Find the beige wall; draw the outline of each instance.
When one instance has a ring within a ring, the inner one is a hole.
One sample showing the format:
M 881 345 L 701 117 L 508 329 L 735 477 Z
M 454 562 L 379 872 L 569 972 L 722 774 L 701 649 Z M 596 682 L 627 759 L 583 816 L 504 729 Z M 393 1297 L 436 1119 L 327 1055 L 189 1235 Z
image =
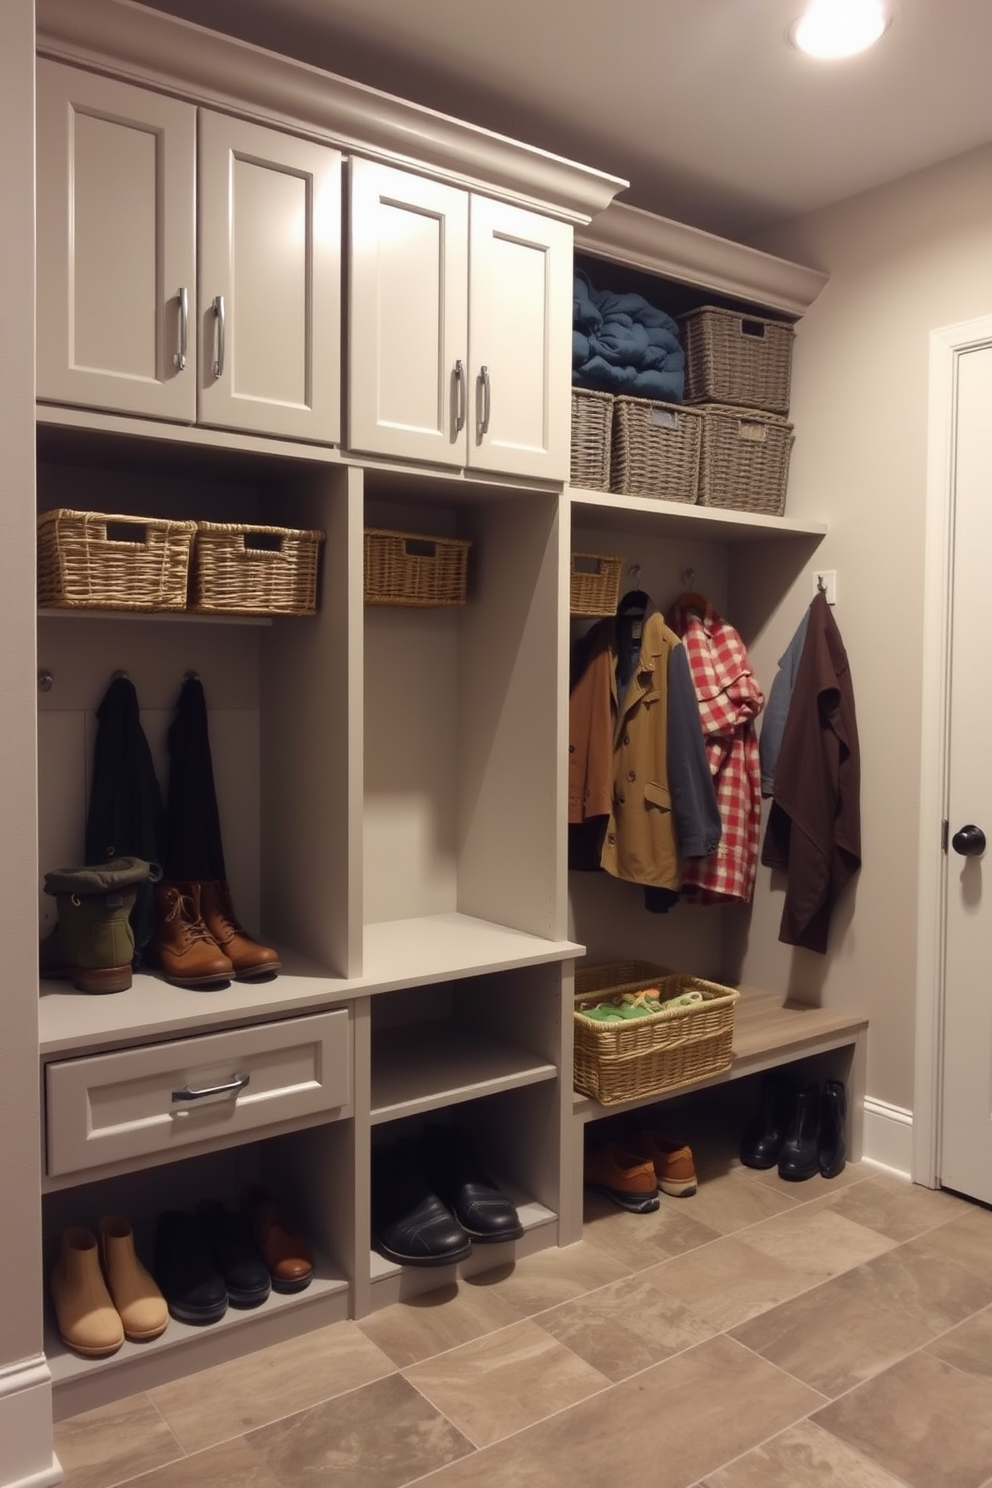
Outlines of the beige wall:
M 915 956 L 921 709 L 919 673 L 926 475 L 928 340 L 930 329 L 992 313 L 992 146 L 983 148 L 798 220 L 763 238 L 756 246 L 829 271 L 830 282 L 800 324 L 795 353 L 792 412 L 797 432 L 789 491 L 789 515 L 824 518 L 830 531 L 816 553 L 815 564 L 838 571 L 836 616 L 852 662 L 862 750 L 863 867 L 854 894 L 838 916 L 828 958 L 789 949 L 776 941 L 782 895 L 762 872 L 743 970 L 747 980 L 783 986 L 833 1005 L 856 1004 L 870 1014 L 868 1095 L 904 1108 L 913 1107 Z M 753 650 L 759 674 L 768 679 L 810 596 L 808 567 Z

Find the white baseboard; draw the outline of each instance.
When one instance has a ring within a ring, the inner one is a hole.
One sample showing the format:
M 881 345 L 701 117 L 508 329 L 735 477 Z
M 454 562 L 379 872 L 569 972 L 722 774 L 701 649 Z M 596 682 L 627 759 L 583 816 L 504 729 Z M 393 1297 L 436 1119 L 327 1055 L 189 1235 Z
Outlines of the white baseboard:
M 864 1101 L 863 1156 L 866 1160 L 907 1177 L 911 1176 L 913 1165 L 913 1112 L 866 1096 Z
M 52 1488 L 63 1480 L 63 1471 L 53 1451 L 51 1374 L 44 1356 L 40 1356 L 0 1367 L 0 1488 Z

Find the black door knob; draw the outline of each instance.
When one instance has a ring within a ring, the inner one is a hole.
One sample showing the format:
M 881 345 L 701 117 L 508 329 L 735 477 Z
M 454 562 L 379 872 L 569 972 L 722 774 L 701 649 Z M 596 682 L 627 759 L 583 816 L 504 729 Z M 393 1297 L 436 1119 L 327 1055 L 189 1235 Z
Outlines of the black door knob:
M 952 838 L 951 844 L 955 852 L 964 856 L 978 856 L 985 852 L 986 844 L 986 837 L 981 828 L 973 824 L 967 824 L 957 831 Z

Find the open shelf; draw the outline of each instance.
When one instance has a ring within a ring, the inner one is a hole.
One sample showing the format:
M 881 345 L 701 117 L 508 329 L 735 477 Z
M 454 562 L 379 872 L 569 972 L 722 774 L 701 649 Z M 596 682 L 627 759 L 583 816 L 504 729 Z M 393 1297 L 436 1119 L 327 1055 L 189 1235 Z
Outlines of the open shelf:
M 371 1121 L 373 1125 L 542 1081 L 556 1079 L 556 1065 L 536 1059 L 532 1052 L 490 1033 L 482 1034 L 460 1023 L 448 1021 L 383 1030 L 374 1037 L 371 1088 Z
M 637 532 L 644 530 L 645 518 L 658 523 L 668 535 L 732 542 L 736 543 L 800 537 L 822 538 L 827 533 L 826 523 L 738 511 L 596 491 L 573 487 L 569 491 L 575 525 L 588 529 Z

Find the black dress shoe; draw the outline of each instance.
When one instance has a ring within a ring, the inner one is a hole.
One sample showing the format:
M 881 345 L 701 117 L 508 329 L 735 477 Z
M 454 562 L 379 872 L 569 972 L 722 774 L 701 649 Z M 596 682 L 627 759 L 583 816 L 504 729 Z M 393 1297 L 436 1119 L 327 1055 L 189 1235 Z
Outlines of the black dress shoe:
M 196 1325 L 212 1324 L 223 1318 L 228 1306 L 228 1295 L 225 1284 L 198 1224 L 192 1216 L 172 1209 L 160 1215 L 156 1232 L 154 1274 L 167 1303 L 170 1315 L 179 1322 Z
M 824 1178 L 834 1178 L 842 1172 L 846 1164 L 846 1129 L 847 1107 L 845 1085 L 839 1081 L 827 1081 L 823 1091 L 818 1151 L 819 1171 Z
M 521 1238 L 524 1232 L 516 1208 L 483 1169 L 468 1137 L 453 1125 L 429 1125 L 424 1131 L 424 1154 L 426 1170 L 432 1186 L 474 1243 L 497 1243 Z
M 785 1139 L 792 1106 L 790 1087 L 785 1077 L 779 1071 L 769 1071 L 762 1078 L 759 1107 L 741 1142 L 740 1157 L 742 1164 L 755 1169 L 768 1169 L 775 1166 Z
M 217 1267 L 223 1279 L 231 1307 L 248 1309 L 261 1305 L 269 1297 L 271 1286 L 269 1271 L 245 1213 L 228 1210 L 217 1200 L 205 1200 L 197 1207 L 197 1219 Z
M 820 1094 L 819 1085 L 812 1083 L 799 1090 L 795 1095 L 793 1111 L 785 1139 L 778 1157 L 778 1173 L 781 1178 L 794 1181 L 806 1180 L 816 1175 L 819 1171 L 818 1143 L 820 1126 Z
M 471 1241 L 469 1236 L 433 1190 L 411 1145 L 403 1143 L 375 1149 L 372 1155 L 372 1214 L 373 1244 L 383 1256 L 400 1265 L 435 1266 L 457 1263 L 471 1255 Z

